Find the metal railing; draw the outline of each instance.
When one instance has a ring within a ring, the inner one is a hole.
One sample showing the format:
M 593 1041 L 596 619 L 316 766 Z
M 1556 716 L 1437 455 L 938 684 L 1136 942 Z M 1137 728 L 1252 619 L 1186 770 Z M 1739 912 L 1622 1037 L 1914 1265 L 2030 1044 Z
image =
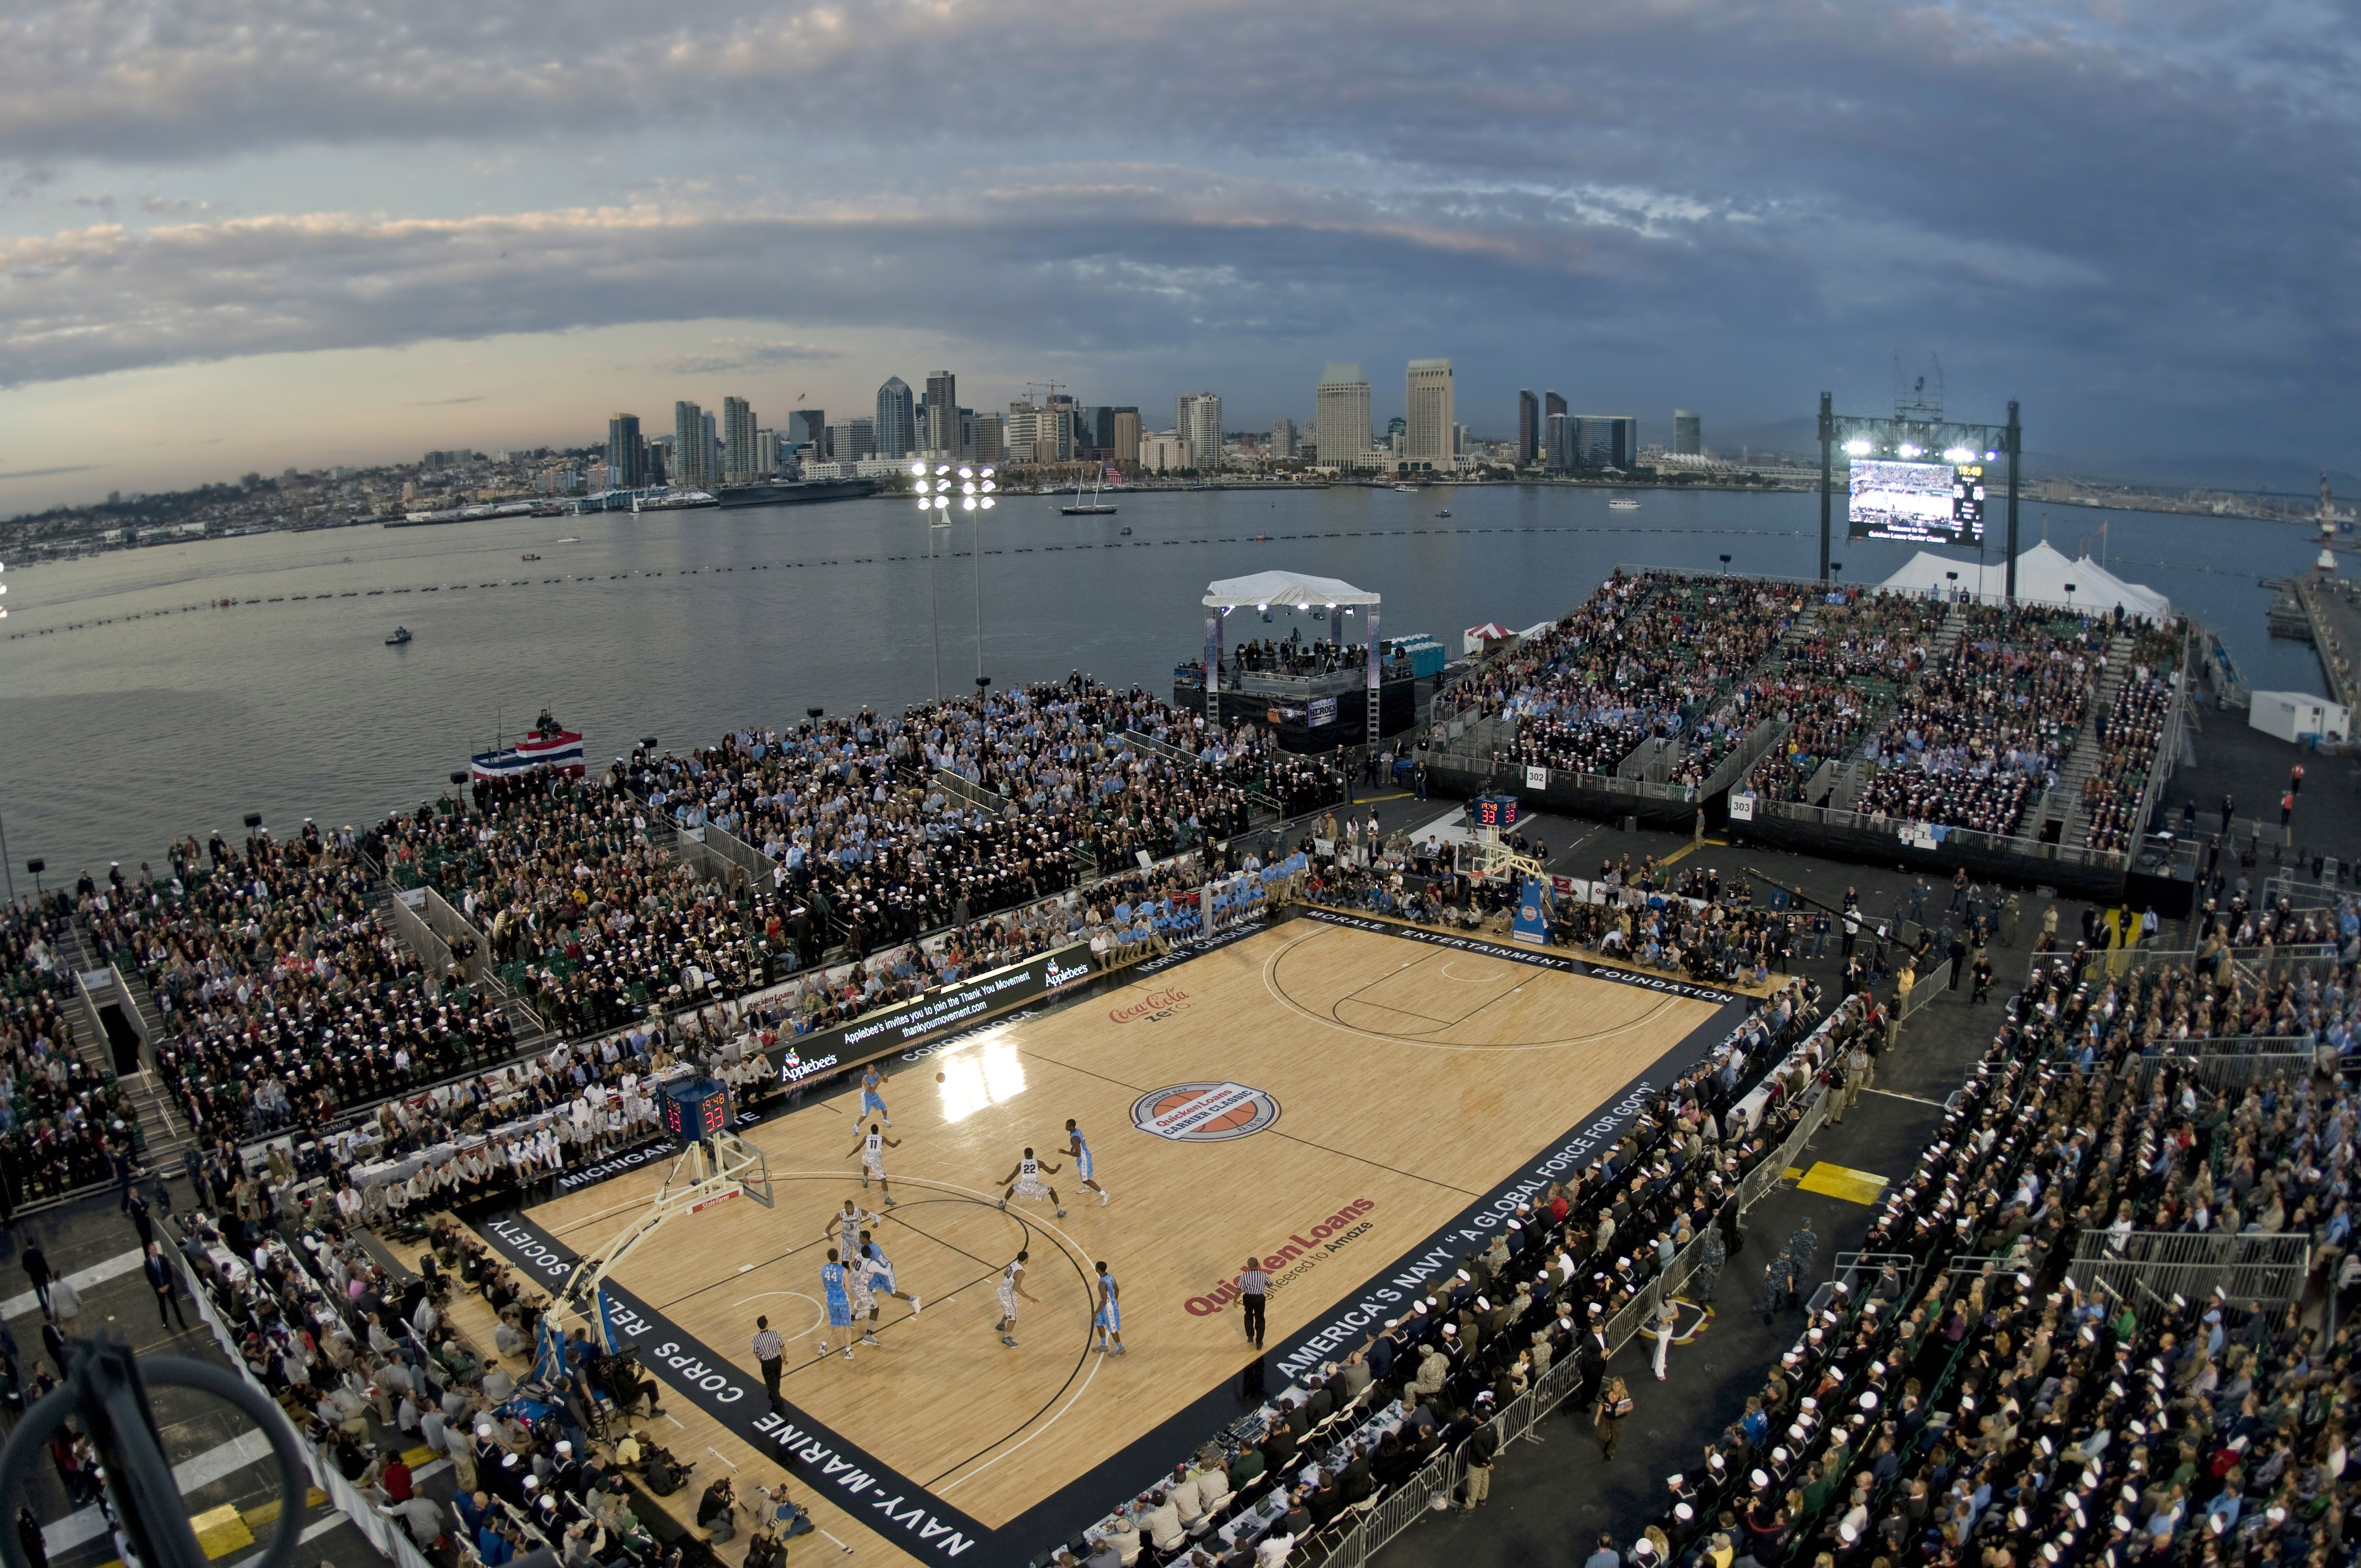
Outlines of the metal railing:
M 2127 868 L 2131 858 L 2126 850 L 2101 850 L 1961 828 L 1943 828 L 1940 845 L 2110 872 L 2120 872 Z M 1913 824 L 1889 815 L 1766 800 L 1756 804 L 1758 817 L 1774 817 L 1804 826 L 1830 828 L 1901 839 L 1900 829 Z
M 2146 1288 L 2159 1299 L 2198 1299 L 2220 1288 L 2235 1302 L 2261 1301 L 2277 1307 L 2301 1299 L 2311 1269 L 2312 1244 L 2308 1234 L 2230 1235 L 2218 1233 L 2134 1232 L 2119 1240 L 2110 1230 L 2083 1230 L 2077 1239 L 2072 1270 L 2078 1281 L 2094 1281 L 2119 1295 L 2128 1295 L 2136 1286 Z

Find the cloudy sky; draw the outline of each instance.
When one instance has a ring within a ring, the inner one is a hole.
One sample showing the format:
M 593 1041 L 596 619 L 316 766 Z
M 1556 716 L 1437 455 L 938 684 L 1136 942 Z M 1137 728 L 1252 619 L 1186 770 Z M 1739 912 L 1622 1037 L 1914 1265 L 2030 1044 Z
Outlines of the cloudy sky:
M 1136 402 L 1167 424 L 1178 392 L 1220 390 L 1233 429 L 1307 415 L 1323 362 L 1363 361 L 1380 420 L 1400 410 L 1406 357 L 1449 356 L 1466 423 L 1505 434 L 1518 387 L 1559 389 L 1579 411 L 1635 413 L 1661 439 L 1675 404 L 1703 411 L 1709 443 L 1806 416 L 1824 386 L 1856 412 L 1889 406 L 1896 349 L 1939 352 L 1955 415 L 1998 419 L 2007 396 L 2024 400 L 2030 446 L 2088 465 L 2243 458 L 2356 466 L 2361 243 L 2353 0 L 1941 5 L 1701 0 L 1095 4 L 965 0 L 77 0 L 12 16 L 0 86 L 0 510 L 280 467 L 597 438 L 611 408 L 665 424 L 673 399 L 750 395 L 766 423 L 799 402 L 865 411 L 881 379 L 950 366 L 976 407 L 1054 378 L 1087 402 Z

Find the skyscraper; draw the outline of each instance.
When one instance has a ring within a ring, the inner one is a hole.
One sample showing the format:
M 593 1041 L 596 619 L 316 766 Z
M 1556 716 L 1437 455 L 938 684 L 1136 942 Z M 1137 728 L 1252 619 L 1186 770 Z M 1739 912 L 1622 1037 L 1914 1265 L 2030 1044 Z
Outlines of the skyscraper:
M 703 445 L 701 488 L 710 490 L 721 486 L 723 472 L 723 447 L 716 415 L 707 411 L 699 415 Z
M 1674 442 L 1672 450 L 1675 455 L 1699 455 L 1703 454 L 1700 416 L 1691 411 L 1675 410 L 1674 413 Z
M 1140 459 L 1142 424 L 1137 408 L 1126 406 L 1113 409 L 1113 439 L 1108 454 L 1109 459 L 1119 464 L 1137 464 Z
M 1371 450 L 1369 386 L 1358 364 L 1339 362 L 1325 367 L 1316 392 L 1312 437 L 1320 463 L 1352 469 Z
M 640 488 L 646 483 L 647 464 L 638 415 L 618 412 L 610 415 L 606 458 L 609 488 L 622 489 Z
M 797 410 L 791 413 L 786 429 L 787 441 L 791 446 L 810 445 L 816 457 L 824 459 L 828 455 L 825 414 L 823 409 Z
M 1410 360 L 1406 374 L 1406 423 L 1403 456 L 1408 462 L 1442 466 L 1452 466 L 1455 417 L 1452 363 L 1446 358 Z
M 1562 408 L 1548 412 L 1543 422 L 1543 459 L 1550 471 L 1565 472 L 1576 466 L 1575 443 L 1575 422 Z
M 1279 459 L 1292 458 L 1297 455 L 1297 431 L 1293 421 L 1283 418 L 1274 420 L 1269 434 L 1270 456 Z
M 1518 395 L 1518 462 L 1521 466 L 1531 465 L 1536 461 L 1539 450 L 1541 429 L 1541 404 L 1531 389 L 1521 389 Z
M 831 444 L 831 455 L 839 462 L 855 462 L 879 455 L 875 422 L 868 416 L 853 416 L 836 426 Z
M 1037 456 L 1037 445 L 1044 421 L 1043 411 L 1036 406 L 1029 393 L 1023 399 L 1010 401 L 1005 418 L 1005 435 L 1012 462 L 1027 465 L 1039 460 Z
M 1222 467 L 1222 399 L 1215 393 L 1185 394 L 1178 400 L 1176 433 L 1188 447 L 1191 466 L 1202 472 Z
M 756 445 L 756 420 L 749 402 L 741 397 L 725 397 L 722 422 L 721 483 L 739 487 L 751 483 L 759 476 L 760 466 Z
M 1575 441 L 1576 461 L 1585 467 L 1627 469 L 1633 466 L 1637 454 L 1636 420 L 1631 416 L 1577 416 Z
M 917 437 L 913 392 L 907 384 L 897 376 L 891 378 L 879 388 L 876 397 L 875 424 L 877 456 L 888 458 L 906 457 L 916 447 Z
M 705 450 L 705 421 L 699 405 L 687 400 L 675 402 L 675 425 L 668 471 L 670 486 L 676 488 L 702 488 L 707 482 L 702 462 Z
M 1545 391 L 1543 413 L 1545 419 L 1551 415 L 1563 415 L 1569 412 L 1568 404 L 1562 395 L 1553 391 Z
M 946 368 L 928 373 L 926 384 L 926 403 L 929 412 L 927 449 L 930 455 L 956 460 L 961 455 L 961 436 L 955 375 Z

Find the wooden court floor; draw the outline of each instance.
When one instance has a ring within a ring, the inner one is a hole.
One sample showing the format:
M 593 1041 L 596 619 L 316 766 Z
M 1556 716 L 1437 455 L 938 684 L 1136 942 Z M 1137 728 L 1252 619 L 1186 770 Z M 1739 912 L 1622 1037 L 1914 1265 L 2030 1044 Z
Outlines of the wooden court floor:
M 762 1313 L 788 1338 L 785 1398 L 953 1507 L 997 1529 L 1237 1374 L 1251 1359 L 1236 1311 L 1207 1311 L 1204 1298 L 1244 1266 L 1334 1220 L 1334 1236 L 1278 1272 L 1267 1345 L 1309 1325 L 1598 1106 L 1712 1015 L 1716 1003 L 1518 963 L 1503 956 L 1301 920 L 1276 927 L 1082 1003 L 1001 1025 L 900 1069 L 887 1083 L 893 1209 L 860 1183 L 854 1091 L 751 1130 L 767 1157 L 776 1206 L 739 1202 L 670 1222 L 612 1276 L 660 1315 L 753 1373 L 749 1340 Z M 873 1229 L 922 1310 L 880 1298 L 879 1346 L 817 1354 L 829 1220 L 847 1197 L 887 1216 Z M 537 1206 L 526 1218 L 578 1253 L 593 1255 L 642 1208 L 663 1177 L 655 1167 Z M 1133 1121 L 1224 1084 L 1258 1091 L 1277 1112 L 1268 1127 L 1223 1139 L 1175 1139 L 1139 1129 Z M 1092 1354 L 1093 1264 L 1104 1259 L 1120 1282 L 1126 1356 Z M 1030 1144 L 1068 1212 L 1060 1220 L 1047 1200 L 997 1207 L 1005 1177 Z M 1015 1350 L 998 1341 L 995 1283 L 1020 1247 L 1031 1253 Z M 1108 1204 L 1079 1187 L 1062 1129 L 1071 1116 L 1090 1142 Z M 1176 1438 L 1176 1455 L 1206 1433 Z

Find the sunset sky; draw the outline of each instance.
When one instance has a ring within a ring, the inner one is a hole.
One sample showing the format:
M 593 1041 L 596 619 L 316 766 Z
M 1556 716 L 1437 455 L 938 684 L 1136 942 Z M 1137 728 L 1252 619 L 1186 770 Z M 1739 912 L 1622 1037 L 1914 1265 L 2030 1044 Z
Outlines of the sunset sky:
M 665 425 L 673 399 L 748 395 L 767 424 L 800 402 L 867 412 L 880 380 L 949 366 L 979 409 L 1054 378 L 1083 401 L 1136 403 L 1164 426 L 1180 391 L 1219 390 L 1232 429 L 1306 418 L 1325 361 L 1363 363 L 1379 422 L 1400 410 L 1404 359 L 1449 356 L 1464 422 L 1505 436 L 1519 387 L 1560 389 L 1578 411 L 1632 412 L 1661 440 L 1675 404 L 1703 412 L 1708 444 L 1806 416 L 1824 386 L 1860 412 L 1888 405 L 1896 349 L 1940 352 L 1955 414 L 1997 420 L 2009 395 L 2025 400 L 2029 445 L 2098 467 L 2167 459 L 2356 464 L 2356 29 L 2334 4 L 1890 5 L 1828 3 L 1194 5 L 616 3 L 94 0 L 13 16 L 0 87 L 0 512 L 270 469 L 598 439 L 613 408 Z

